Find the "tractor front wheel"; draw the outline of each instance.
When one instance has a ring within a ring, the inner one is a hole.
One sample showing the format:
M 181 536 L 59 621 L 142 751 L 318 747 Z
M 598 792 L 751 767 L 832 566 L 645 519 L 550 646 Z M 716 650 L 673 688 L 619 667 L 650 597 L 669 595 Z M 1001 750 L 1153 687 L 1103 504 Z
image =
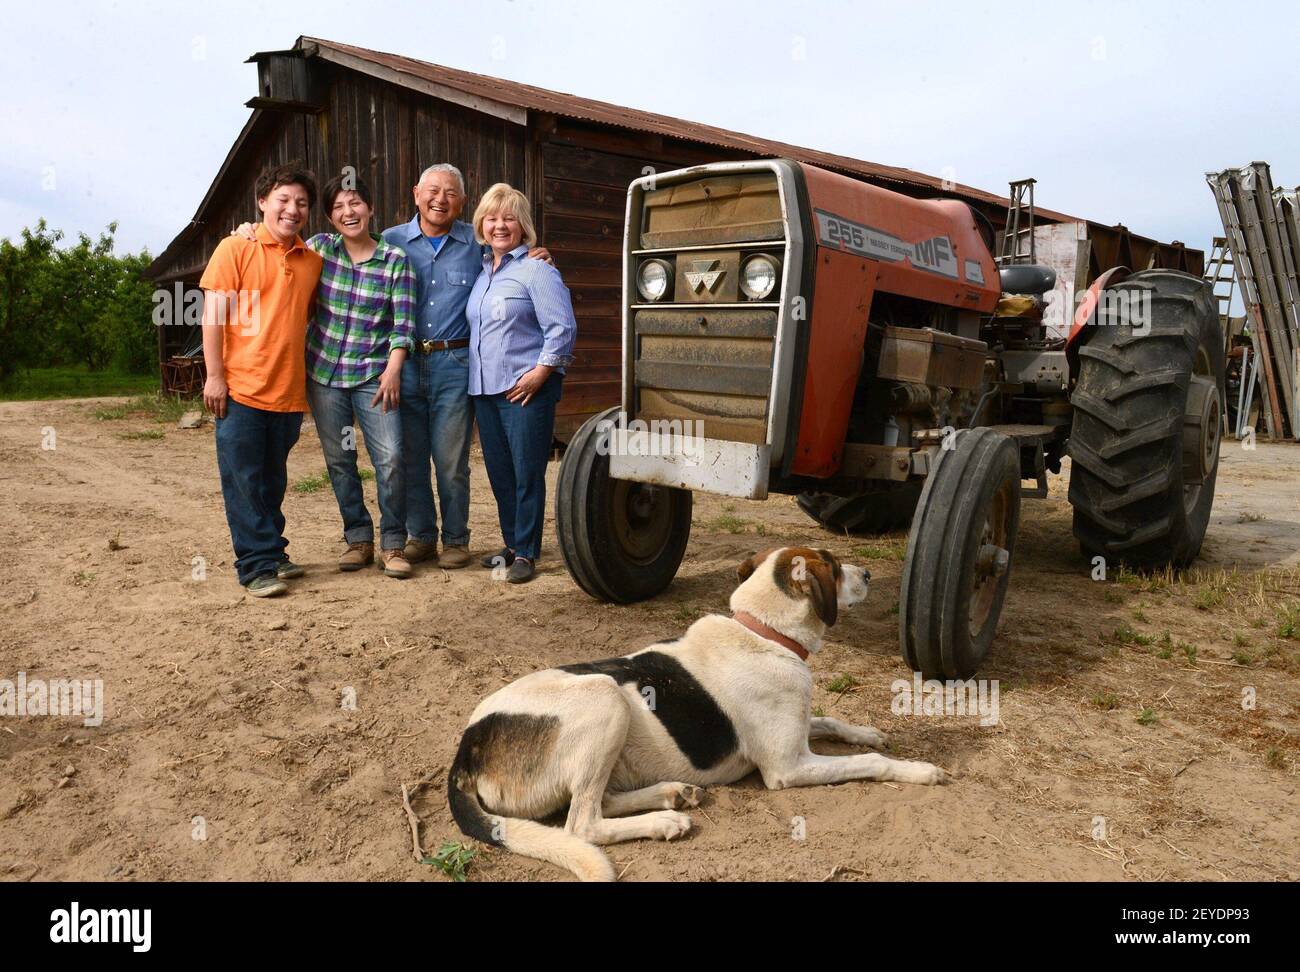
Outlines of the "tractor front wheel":
M 988 428 L 957 431 L 950 448 L 940 449 L 922 491 L 910 533 L 900 589 L 900 645 L 904 662 L 926 678 L 963 679 L 971 677 L 987 656 L 995 634 L 1009 580 L 1019 520 L 1021 490 L 1019 449 L 1014 439 Z
M 679 568 L 690 534 L 693 495 L 690 490 L 616 479 L 609 475 L 609 441 L 620 409 L 615 407 L 588 419 L 569 443 L 560 467 L 555 500 L 556 530 L 563 559 L 571 576 L 582 589 L 599 600 L 628 604 L 655 596 L 668 586 Z

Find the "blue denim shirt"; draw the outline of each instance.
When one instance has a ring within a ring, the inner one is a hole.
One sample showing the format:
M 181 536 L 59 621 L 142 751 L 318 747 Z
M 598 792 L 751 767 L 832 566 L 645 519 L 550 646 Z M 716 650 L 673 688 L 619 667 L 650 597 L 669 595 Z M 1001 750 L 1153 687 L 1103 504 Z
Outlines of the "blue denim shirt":
M 382 234 L 384 240 L 398 246 L 406 253 L 408 263 L 416 279 L 416 327 L 414 337 L 419 340 L 454 340 L 469 337 L 469 329 L 465 311 L 471 288 L 481 269 L 483 246 L 476 241 L 472 226 L 456 220 L 436 256 L 430 242 L 424 235 L 417 214 L 410 222 L 391 227 Z
M 504 256 L 495 273 L 492 269 L 493 255 L 489 248 L 482 258 L 482 270 L 471 291 L 466 313 L 469 323 L 469 391 L 470 395 L 493 395 L 509 390 L 523 374 L 539 364 L 555 367 L 561 374 L 571 362 L 577 326 L 568 289 L 563 283 L 558 271 L 548 263 L 527 257 L 528 245 L 522 244 Z

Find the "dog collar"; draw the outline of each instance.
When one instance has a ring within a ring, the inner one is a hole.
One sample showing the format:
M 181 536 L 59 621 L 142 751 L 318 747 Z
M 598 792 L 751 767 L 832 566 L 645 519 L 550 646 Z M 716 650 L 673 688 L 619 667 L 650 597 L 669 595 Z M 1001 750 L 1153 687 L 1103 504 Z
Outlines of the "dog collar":
M 810 653 L 803 646 L 760 621 L 753 615 L 743 611 L 733 612 L 733 618 L 754 633 L 765 639 L 775 642 L 790 650 L 802 660 L 806 661 Z

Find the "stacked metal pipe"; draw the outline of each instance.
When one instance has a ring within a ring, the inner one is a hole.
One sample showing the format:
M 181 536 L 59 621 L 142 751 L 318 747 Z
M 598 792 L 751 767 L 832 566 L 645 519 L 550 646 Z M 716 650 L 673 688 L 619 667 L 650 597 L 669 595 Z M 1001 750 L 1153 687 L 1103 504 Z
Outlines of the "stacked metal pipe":
M 1254 161 L 1248 165 L 1207 174 L 1207 181 L 1214 194 L 1232 254 L 1237 281 L 1243 294 L 1255 358 L 1258 363 L 1262 410 L 1266 431 L 1273 439 L 1300 439 L 1300 392 L 1297 379 L 1300 369 L 1300 211 L 1297 191 L 1274 190 L 1268 163 Z

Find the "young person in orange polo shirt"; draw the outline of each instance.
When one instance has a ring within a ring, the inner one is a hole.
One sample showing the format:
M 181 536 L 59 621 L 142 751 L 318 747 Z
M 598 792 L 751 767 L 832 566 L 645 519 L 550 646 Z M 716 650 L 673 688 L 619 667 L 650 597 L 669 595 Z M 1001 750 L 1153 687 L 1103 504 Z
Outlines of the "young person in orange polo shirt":
M 287 486 L 287 456 L 299 437 L 306 400 L 305 345 L 309 314 L 323 260 L 308 248 L 299 234 L 317 197 L 314 175 L 297 165 L 285 165 L 261 173 L 254 188 L 262 218 L 253 241 L 231 236 L 220 242 L 199 283 L 204 292 L 203 340 L 207 375 L 204 403 L 216 416 L 216 449 L 226 515 L 236 556 L 238 579 L 251 596 L 266 597 L 286 592 L 285 578 L 301 576 L 304 570 L 288 560 L 281 507 Z

